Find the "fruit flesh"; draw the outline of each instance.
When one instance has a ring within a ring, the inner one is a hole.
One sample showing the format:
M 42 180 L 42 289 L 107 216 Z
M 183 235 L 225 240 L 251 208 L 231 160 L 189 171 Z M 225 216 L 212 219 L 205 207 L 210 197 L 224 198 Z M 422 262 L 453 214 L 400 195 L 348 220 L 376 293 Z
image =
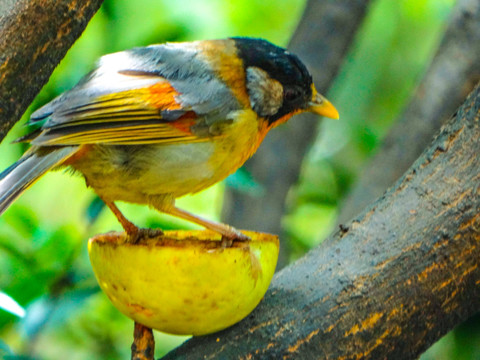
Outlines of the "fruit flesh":
M 101 288 L 120 311 L 134 320 L 146 326 L 168 333 L 202 335 L 223 329 L 241 320 L 256 307 L 267 290 L 274 272 L 278 256 L 278 238 L 272 235 L 249 232 L 244 233 L 253 239 L 249 242 L 234 242 L 231 247 L 223 247 L 218 235 L 209 231 L 173 231 L 155 239 L 149 239 L 135 245 L 126 242 L 123 234 L 110 234 L 97 236 L 89 241 L 89 254 L 94 271 Z

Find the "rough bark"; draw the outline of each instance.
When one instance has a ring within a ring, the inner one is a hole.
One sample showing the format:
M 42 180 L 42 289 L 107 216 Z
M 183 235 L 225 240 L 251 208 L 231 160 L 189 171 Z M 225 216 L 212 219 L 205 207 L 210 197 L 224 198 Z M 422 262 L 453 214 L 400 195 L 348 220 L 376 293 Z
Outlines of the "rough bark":
M 134 340 L 131 347 L 131 360 L 154 360 L 155 340 L 153 334 L 152 329 L 145 326 L 136 322 L 135 321 L 134 328 Z
M 266 191 L 262 196 L 256 196 L 230 188 L 226 190 L 223 218 L 226 223 L 245 229 L 253 229 L 281 235 L 281 219 L 285 212 L 285 199 L 290 188 L 297 180 L 303 157 L 315 137 L 319 118 L 308 113 L 298 116 L 269 134 L 254 157 L 245 164 L 245 168 Z M 289 49 L 300 57 L 306 64 L 313 76 L 315 84 L 320 93 L 326 93 L 339 69 L 356 32 L 364 17 L 369 3 L 369 0 L 309 0 L 301 20 L 290 42 Z M 282 243 L 278 267 L 283 267 L 287 262 L 288 244 Z
M 428 148 L 396 184 L 370 207 L 326 242 L 292 265 L 277 274 L 264 300 L 250 316 L 231 328 L 210 336 L 192 339 L 167 355 L 164 359 L 250 359 L 254 358 L 289 359 L 415 359 L 434 342 L 454 327 L 478 311 L 480 304 L 480 195 L 480 87 L 477 87 Z
M 90 19 L 100 6 L 103 0 L 89 0 L 85 1 L 69 0 L 60 0 L 56 1 L 46 0 L 11 0 L 0 2 L 0 140 L 2 140 L 8 131 L 21 116 L 47 81 L 56 66 L 82 32 Z
M 338 221 L 340 223 L 348 220 L 379 196 L 403 174 L 421 153 L 441 126 L 453 113 L 473 87 L 480 77 L 480 3 L 476 0 L 458 0 L 442 42 L 430 66 L 413 98 L 397 124 L 393 126 L 380 149 L 365 168 L 356 185 L 343 204 Z

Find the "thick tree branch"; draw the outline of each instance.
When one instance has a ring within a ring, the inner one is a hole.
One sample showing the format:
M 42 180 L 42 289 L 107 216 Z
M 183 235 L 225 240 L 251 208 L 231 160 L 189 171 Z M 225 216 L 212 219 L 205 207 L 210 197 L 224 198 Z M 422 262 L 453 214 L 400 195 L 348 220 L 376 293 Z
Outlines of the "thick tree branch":
M 480 3 L 476 0 L 459 0 L 456 5 L 443 40 L 429 69 L 404 114 L 386 137 L 383 145 L 364 170 L 354 189 L 343 204 L 339 219 L 339 223 L 346 221 L 363 209 L 366 205 L 378 197 L 404 173 L 421 153 L 446 119 L 450 117 L 480 77 Z
M 327 241 L 291 266 L 277 274 L 264 300 L 250 316 L 238 324 L 222 332 L 201 338 L 194 338 L 167 355 L 165 359 L 249 359 L 253 358 L 294 359 L 326 358 L 331 359 L 415 359 L 435 341 L 458 324 L 478 311 L 480 304 L 480 193 L 480 87 L 477 87 L 431 145 L 398 182 L 389 191 L 362 214 Z
M 101 5 L 102 0 L 88 0 L 84 1 L 70 0 L 51 1 L 47 0 L 20 0 L 16 1 L 4 1 L 0 3 L 0 140 L 2 140 L 8 131 L 21 116 L 47 81 L 56 66 L 85 28 L 89 20 Z
M 225 222 L 240 228 L 258 230 L 278 234 L 282 234 L 281 219 L 285 212 L 285 201 L 287 193 L 292 185 L 297 182 L 302 159 L 314 138 L 319 120 L 315 115 L 302 114 L 269 134 L 254 157 L 246 163 L 245 167 L 266 190 L 265 196 L 257 197 L 231 189 L 227 190 L 223 216 Z M 309 0 L 300 23 L 291 40 L 289 48 L 303 60 L 313 75 L 314 81 L 319 92 L 325 94 L 336 75 L 358 28 L 361 24 L 369 4 L 369 0 Z M 288 245 L 283 243 L 279 261 L 280 268 L 286 264 Z

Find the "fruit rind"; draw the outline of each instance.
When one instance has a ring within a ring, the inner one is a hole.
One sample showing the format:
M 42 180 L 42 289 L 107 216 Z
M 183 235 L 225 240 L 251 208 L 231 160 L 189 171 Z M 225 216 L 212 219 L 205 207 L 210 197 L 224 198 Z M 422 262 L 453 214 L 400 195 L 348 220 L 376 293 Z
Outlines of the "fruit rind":
M 253 241 L 245 242 L 234 242 L 231 247 L 224 247 L 216 233 L 205 231 L 176 231 L 166 232 L 163 236 L 133 244 L 126 242 L 125 235 L 118 233 L 111 233 L 94 237 L 89 242 L 89 253 L 94 272 L 101 287 L 116 308 L 127 316 L 144 325 L 167 333 L 201 335 L 217 331 L 232 325 L 247 316 L 258 304 L 268 288 L 274 272 L 278 256 L 279 245 L 277 236 L 267 234 L 244 231 Z

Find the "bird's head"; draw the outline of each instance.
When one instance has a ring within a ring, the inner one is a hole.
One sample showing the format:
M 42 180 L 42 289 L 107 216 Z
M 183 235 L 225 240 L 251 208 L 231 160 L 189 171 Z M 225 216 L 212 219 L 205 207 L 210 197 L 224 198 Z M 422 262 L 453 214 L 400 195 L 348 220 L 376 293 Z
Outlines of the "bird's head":
M 246 83 L 252 109 L 261 117 L 266 119 L 270 124 L 274 126 L 285 121 L 293 115 L 302 112 L 309 112 L 335 119 L 339 118 L 337 110 L 327 99 L 317 92 L 313 83 L 312 77 L 306 67 L 297 56 L 280 47 L 276 46 L 265 40 L 261 39 L 237 37 L 233 39 L 238 50 L 238 56 L 242 59 L 246 74 Z

